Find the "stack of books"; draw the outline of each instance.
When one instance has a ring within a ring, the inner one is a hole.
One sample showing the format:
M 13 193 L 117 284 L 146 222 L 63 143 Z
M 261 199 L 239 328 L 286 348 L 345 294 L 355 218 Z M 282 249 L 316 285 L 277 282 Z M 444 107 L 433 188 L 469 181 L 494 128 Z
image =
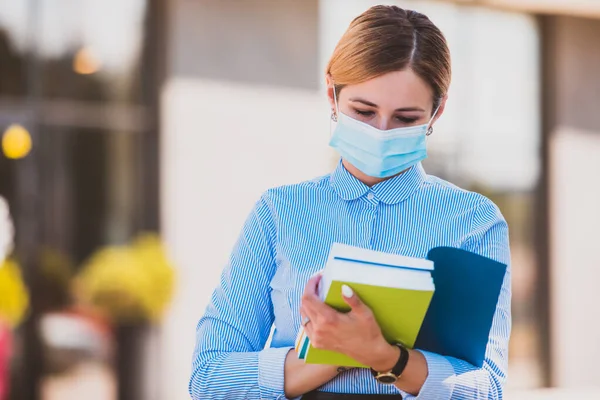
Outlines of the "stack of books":
M 322 301 L 340 312 L 348 312 L 350 308 L 343 299 L 341 288 L 344 284 L 350 286 L 363 302 L 371 308 L 384 336 L 389 343 L 400 343 L 407 347 L 430 351 L 443 355 L 455 357 L 467 361 L 476 366 L 482 366 L 492 322 L 506 271 L 506 265 L 470 252 L 450 247 L 438 247 L 431 250 L 425 259 L 409 257 L 334 243 L 331 248 L 328 260 L 319 285 L 319 295 Z M 368 367 L 343 354 L 313 347 L 304 329 L 300 329 L 296 341 L 296 352 L 306 363 L 335 365 L 347 367 Z

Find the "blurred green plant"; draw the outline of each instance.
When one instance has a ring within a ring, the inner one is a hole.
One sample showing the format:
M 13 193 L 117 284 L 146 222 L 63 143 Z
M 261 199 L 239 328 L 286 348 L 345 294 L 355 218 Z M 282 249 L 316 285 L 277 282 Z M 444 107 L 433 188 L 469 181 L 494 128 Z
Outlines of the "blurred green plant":
M 90 257 L 74 280 L 74 288 L 75 298 L 83 304 L 94 308 L 115 323 L 122 325 L 159 322 L 172 298 L 175 282 L 175 271 L 167 257 L 164 247 L 159 237 L 152 233 L 143 233 L 136 237 L 131 244 L 122 246 L 109 246 L 100 249 Z
M 5 321 L 13 328 L 17 327 L 25 318 L 29 305 L 29 294 L 22 278 L 20 268 L 17 262 L 11 259 L 5 259 L 0 266 L 0 319 Z
M 69 307 L 72 302 L 71 293 L 71 287 L 75 269 L 74 263 L 68 253 L 47 245 L 40 247 L 39 258 L 39 272 L 40 280 L 37 287 L 38 293 L 41 299 L 39 307 L 40 312 L 59 310 Z

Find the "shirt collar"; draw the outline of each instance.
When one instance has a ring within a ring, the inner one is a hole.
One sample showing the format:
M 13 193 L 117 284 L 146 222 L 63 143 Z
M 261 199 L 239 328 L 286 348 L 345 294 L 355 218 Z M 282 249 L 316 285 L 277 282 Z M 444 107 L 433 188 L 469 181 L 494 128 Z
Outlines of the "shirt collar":
M 331 185 L 342 199 L 348 201 L 357 199 L 365 195 L 369 192 L 373 193 L 376 199 L 386 204 L 396 204 L 401 202 L 409 197 L 421 187 L 426 178 L 426 174 L 420 162 L 403 173 L 379 183 L 371 187 L 366 185 L 356 178 L 345 168 L 340 160 L 337 167 L 330 177 L 330 181 Z

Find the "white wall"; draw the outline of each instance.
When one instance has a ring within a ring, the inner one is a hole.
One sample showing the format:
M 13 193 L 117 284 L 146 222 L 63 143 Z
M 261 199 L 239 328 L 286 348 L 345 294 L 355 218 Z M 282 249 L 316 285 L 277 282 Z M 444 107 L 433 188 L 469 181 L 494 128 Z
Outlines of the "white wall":
M 597 230 L 600 225 L 600 190 L 598 174 L 600 170 L 600 133 L 563 127 L 558 129 L 551 142 L 551 172 L 551 235 L 551 268 L 552 318 L 553 380 L 559 387 L 576 388 L 588 385 L 597 385 L 599 375 L 597 365 L 600 358 L 600 325 L 598 310 L 598 282 L 600 278 L 600 235 Z
M 196 324 L 206 305 L 244 220 L 254 203 L 265 189 L 273 186 L 301 181 L 329 172 L 333 155 L 327 145 L 329 137 L 329 110 L 324 96 L 315 91 L 270 88 L 212 81 L 173 79 L 167 83 L 162 96 L 161 204 L 163 233 L 178 269 L 177 296 L 163 327 L 161 348 L 162 360 L 162 399 L 186 399 Z
M 243 1 L 185 0 L 169 0 L 168 79 L 162 95 L 161 118 L 161 199 L 163 232 L 179 272 L 177 296 L 162 330 L 161 340 L 162 376 L 160 399 L 186 399 L 196 324 L 203 312 L 235 240 L 250 209 L 263 191 L 272 186 L 297 182 L 330 172 L 332 154 L 328 147 L 329 111 L 324 94 L 319 94 L 317 81 L 322 78 L 317 70 L 317 0 L 247 0 Z

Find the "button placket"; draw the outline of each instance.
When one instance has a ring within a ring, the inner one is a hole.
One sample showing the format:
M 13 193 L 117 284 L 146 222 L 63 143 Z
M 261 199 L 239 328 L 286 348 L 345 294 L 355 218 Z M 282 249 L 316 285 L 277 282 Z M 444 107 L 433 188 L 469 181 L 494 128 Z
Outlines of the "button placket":
M 373 201 L 375 202 L 375 204 L 371 211 L 370 218 L 371 218 L 370 225 L 371 223 L 370 230 L 370 246 L 371 250 L 376 248 L 376 243 L 375 243 L 377 235 L 377 222 L 380 209 L 379 204 L 380 203 L 377 199 Z
M 369 191 L 364 199 L 366 203 L 365 215 L 366 231 L 367 235 L 366 237 L 369 248 L 373 248 L 373 243 L 375 236 L 375 226 L 377 218 L 379 205 L 379 201 L 373 192 Z

